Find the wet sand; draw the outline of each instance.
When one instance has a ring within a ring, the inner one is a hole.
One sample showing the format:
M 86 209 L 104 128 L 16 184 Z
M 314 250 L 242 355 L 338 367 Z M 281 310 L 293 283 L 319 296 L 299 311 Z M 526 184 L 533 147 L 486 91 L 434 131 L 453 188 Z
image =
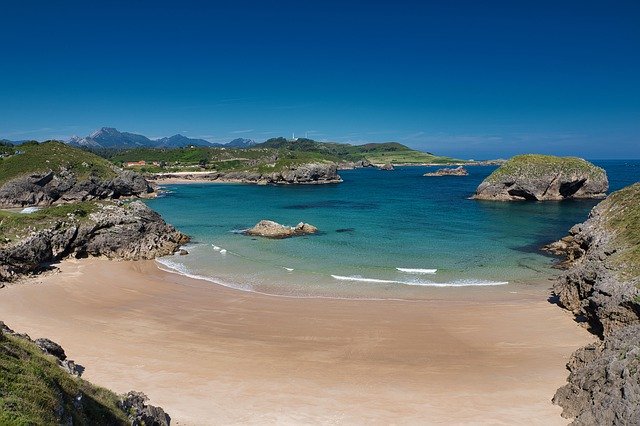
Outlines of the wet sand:
M 284 298 L 243 292 L 159 270 L 154 261 L 124 262 L 84 260 L 63 262 L 60 272 L 0 289 L 0 318 L 17 331 L 28 333 L 32 338 L 47 337 L 62 344 L 69 357 L 86 367 L 84 378 L 121 393 L 134 389 L 144 391 L 180 425 L 293 423 L 354 424 L 567 424 L 560 416 L 561 409 L 550 403 L 554 391 L 566 381 L 565 364 L 573 351 L 593 339 L 568 313 L 547 302 L 549 283 L 516 287 L 429 289 L 432 301 L 382 301 Z

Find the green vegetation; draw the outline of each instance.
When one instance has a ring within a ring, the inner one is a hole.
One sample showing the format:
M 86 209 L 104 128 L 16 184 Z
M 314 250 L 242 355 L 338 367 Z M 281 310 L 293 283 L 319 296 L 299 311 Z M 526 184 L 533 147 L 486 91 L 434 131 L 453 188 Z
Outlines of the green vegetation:
M 37 172 L 45 172 L 49 170 L 58 171 L 64 168 L 74 173 L 78 179 L 85 179 L 92 175 L 101 178 L 111 178 L 116 176 L 111 164 L 103 158 L 89 152 L 73 148 L 61 142 L 53 141 L 49 141 L 42 143 L 28 143 L 15 147 L 9 147 L 12 151 L 10 157 L 0 158 L 0 182 L 8 180 L 25 174 Z
M 515 156 L 503 164 L 488 177 L 486 181 L 500 181 L 506 176 L 514 176 L 525 175 L 530 177 L 554 175 L 561 172 L 569 174 L 573 172 L 586 172 L 591 176 L 595 178 L 605 178 L 605 171 L 583 159 L 575 157 L 560 157 L 548 155 L 532 154 L 521 155 Z
M 0 246 L 4 243 L 17 239 L 22 238 L 32 232 L 50 227 L 56 222 L 60 220 L 72 220 L 77 221 L 86 220 L 89 214 L 97 210 L 102 203 L 88 201 L 70 204 L 58 205 L 41 209 L 32 213 L 26 214 L 4 210 L 0 210 Z
M 108 390 L 97 387 L 86 381 L 72 376 L 59 367 L 54 357 L 43 354 L 36 345 L 26 340 L 0 333 L 0 425 L 49 425 L 62 424 L 63 418 L 71 418 L 74 424 L 103 424 L 122 425 L 129 424 L 126 414 L 117 406 L 119 399 L 117 395 Z
M 613 233 L 615 246 L 624 247 L 612 256 L 613 260 L 620 265 L 626 279 L 636 279 L 640 278 L 640 183 L 636 183 L 611 194 L 598 208 L 602 208 L 606 223 L 607 228 Z
M 233 171 L 255 171 L 263 173 L 279 171 L 292 166 L 312 162 L 353 162 L 365 160 L 375 164 L 393 163 L 400 164 L 449 164 L 462 161 L 450 158 L 435 156 L 429 153 L 419 152 L 397 143 L 370 144 L 355 146 L 344 144 L 319 142 L 303 138 L 292 141 L 282 138 L 274 138 L 248 149 L 235 149 L 212 147 L 201 147 L 170 149 L 159 149 L 139 148 L 122 151 L 105 151 L 100 153 L 117 165 L 123 166 L 126 162 L 146 161 L 147 165 L 132 167 L 142 172 L 183 171 L 214 170 L 222 172 Z

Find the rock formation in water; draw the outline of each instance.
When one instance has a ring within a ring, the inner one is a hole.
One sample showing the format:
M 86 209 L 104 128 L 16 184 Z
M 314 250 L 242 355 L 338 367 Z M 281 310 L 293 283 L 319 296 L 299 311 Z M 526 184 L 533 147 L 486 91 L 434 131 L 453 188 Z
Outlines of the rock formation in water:
M 561 200 L 573 198 L 603 198 L 608 188 L 608 179 L 604 170 L 580 158 L 529 154 L 516 156 L 506 162 L 497 169 L 479 185 L 473 198 L 480 200 L 492 200 L 503 201 L 526 200 L 538 201 L 551 200 Z
M 44 218 L 42 222 L 24 227 L 12 233 L 20 232 L 14 237 L 0 242 L 0 281 L 12 281 L 23 275 L 36 272 L 46 268 L 48 264 L 69 257 L 79 257 L 95 256 L 128 260 L 149 259 L 173 253 L 183 244 L 188 242 L 189 238 L 164 221 L 158 214 L 139 201 L 128 204 L 117 202 L 97 202 L 88 206 L 91 211 L 81 210 L 59 217 Z
M 468 171 L 462 166 L 454 168 L 443 168 L 439 169 L 434 172 L 425 173 L 423 176 L 433 177 L 446 176 L 468 176 Z
M 640 374 L 638 370 L 640 348 L 640 182 L 612 194 L 593 209 L 587 221 L 572 228 L 569 236 L 546 247 L 551 251 L 568 256 L 565 264 L 569 269 L 562 275 L 553 288 L 561 306 L 571 311 L 590 326 L 590 330 L 604 339 L 575 352 L 568 365 L 571 372 L 567 384 L 557 392 L 554 401 L 563 407 L 563 416 L 575 419 L 573 424 L 640 424 Z
M 391 171 L 395 170 L 394 166 L 392 164 L 388 163 L 384 164 L 379 167 L 380 170 Z
M 286 226 L 270 220 L 262 220 L 253 227 L 245 231 L 244 234 L 252 236 L 258 236 L 277 239 L 313 234 L 317 233 L 318 229 L 314 226 L 306 223 L 301 222 L 294 227 Z

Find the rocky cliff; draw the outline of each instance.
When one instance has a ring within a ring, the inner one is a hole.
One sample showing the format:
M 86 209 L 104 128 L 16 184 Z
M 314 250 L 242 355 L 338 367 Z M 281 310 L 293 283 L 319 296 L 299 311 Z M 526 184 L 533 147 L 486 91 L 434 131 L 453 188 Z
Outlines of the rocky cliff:
M 482 182 L 478 187 L 475 194 L 472 198 L 480 200 L 514 201 L 519 200 L 543 201 L 548 200 L 562 200 L 572 198 L 603 198 L 608 188 L 608 179 L 604 170 L 580 158 L 529 154 L 516 156 L 504 163 Z
M 337 172 L 337 167 L 335 163 L 308 163 L 306 164 L 293 165 L 277 171 L 270 171 L 268 167 L 264 167 L 260 169 L 239 171 L 223 172 L 197 173 L 170 173 L 156 174 L 151 178 L 160 182 L 164 179 L 209 180 L 213 181 L 247 183 L 260 184 L 326 184 L 343 182 Z
M 593 209 L 587 221 L 572 228 L 569 236 L 546 247 L 552 252 L 566 255 L 566 270 L 553 287 L 560 305 L 573 312 L 577 318 L 586 321 L 592 331 L 604 340 L 579 350 L 573 356 L 568 366 L 571 372 L 568 385 L 559 390 L 554 401 L 563 407 L 564 417 L 575 417 L 575 424 L 640 424 L 640 380 L 638 363 L 640 352 L 640 182 L 612 194 Z
M 188 237 L 166 223 L 157 213 L 150 209 L 142 202 L 137 201 L 129 204 L 118 202 L 99 202 L 53 207 L 28 215 L 8 215 L 3 217 L 0 223 L 0 281 L 12 281 L 26 274 L 37 272 L 47 267 L 49 263 L 61 260 L 66 257 L 76 257 L 99 256 L 108 258 L 130 260 L 149 259 L 173 253 L 183 244 L 188 241 Z
M 107 179 L 95 176 L 90 176 L 81 180 L 74 172 L 67 169 L 62 170 L 31 173 L 9 180 L 0 186 L 0 207 L 48 206 L 57 203 L 69 203 L 73 202 L 100 199 L 114 199 L 133 196 L 140 197 L 149 195 L 153 190 L 146 180 L 137 173 L 130 171 L 115 172 L 115 177 Z

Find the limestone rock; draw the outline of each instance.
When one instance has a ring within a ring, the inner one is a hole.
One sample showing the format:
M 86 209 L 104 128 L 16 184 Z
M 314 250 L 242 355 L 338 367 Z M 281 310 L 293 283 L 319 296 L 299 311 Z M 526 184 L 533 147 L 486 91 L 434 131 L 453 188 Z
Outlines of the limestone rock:
M 132 260 L 149 259 L 174 253 L 182 245 L 188 242 L 189 238 L 164 221 L 161 216 L 138 200 L 129 204 L 115 203 L 99 204 L 99 209 L 81 220 L 76 218 L 58 219 L 46 228 L 35 231 L 25 238 L 18 241 L 0 246 L 0 281 L 13 281 L 26 274 L 34 273 L 46 268 L 48 264 L 70 256 L 77 257 L 97 256 L 112 259 Z
M 34 173 L 9 180 L 0 186 L 0 207 L 48 206 L 57 203 L 65 203 L 101 199 L 114 199 L 133 196 L 137 197 L 146 196 L 154 191 L 147 181 L 137 173 L 130 171 L 124 171 L 118 172 L 117 176 L 110 180 L 103 180 L 92 175 L 86 179 L 79 180 L 74 173 L 64 169 L 56 172 L 52 171 L 40 173 Z
M 468 171 L 462 166 L 454 168 L 441 168 L 434 172 L 425 173 L 423 176 L 433 177 L 446 176 L 468 176 Z
M 504 163 L 479 185 L 473 198 L 480 200 L 492 200 L 503 201 L 526 200 L 538 201 L 551 200 L 561 200 L 573 198 L 604 198 L 605 194 L 608 189 L 608 179 L 604 170 L 580 158 L 529 154 L 516 156 Z
M 380 170 L 391 171 L 395 170 L 394 166 L 392 164 L 388 163 L 386 163 L 379 167 Z
M 149 426 L 169 426 L 171 421 L 170 416 L 164 412 L 162 408 L 146 404 L 149 398 L 142 392 L 131 391 L 122 397 L 124 398 L 120 402 L 120 408 L 127 413 L 129 413 L 129 418 L 131 422 L 132 426 L 140 426 L 144 425 Z
M 294 227 L 286 226 L 270 220 L 262 220 L 253 227 L 243 232 L 247 235 L 254 236 L 260 236 L 270 238 L 278 239 L 317 233 L 318 229 L 314 226 L 306 223 L 301 222 Z

